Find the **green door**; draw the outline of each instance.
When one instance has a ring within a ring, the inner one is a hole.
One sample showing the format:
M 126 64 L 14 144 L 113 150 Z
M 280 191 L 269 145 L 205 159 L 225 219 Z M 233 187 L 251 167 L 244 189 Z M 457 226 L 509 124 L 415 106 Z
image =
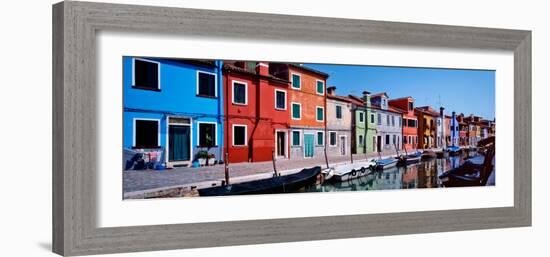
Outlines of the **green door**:
M 190 161 L 190 127 L 182 125 L 169 125 L 169 161 Z
M 304 134 L 304 157 L 313 157 L 314 155 L 314 135 L 312 134 Z

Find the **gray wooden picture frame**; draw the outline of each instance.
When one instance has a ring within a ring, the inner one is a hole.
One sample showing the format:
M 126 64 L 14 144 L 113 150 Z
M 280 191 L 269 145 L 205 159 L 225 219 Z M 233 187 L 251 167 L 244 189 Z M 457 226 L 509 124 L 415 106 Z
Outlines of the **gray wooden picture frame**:
M 53 5 L 53 251 L 62 255 L 78 255 L 253 244 L 435 232 L 531 226 L 531 31 L 373 21 L 206 10 L 67 1 Z M 166 33 L 183 35 L 252 38 L 261 40 L 342 43 L 358 45 L 373 44 L 514 51 L 514 207 L 508 207 L 339 216 L 236 221 L 193 224 L 173 224 L 146 226 L 100 228 L 96 226 L 96 130 L 96 33 L 102 30 L 129 32 Z

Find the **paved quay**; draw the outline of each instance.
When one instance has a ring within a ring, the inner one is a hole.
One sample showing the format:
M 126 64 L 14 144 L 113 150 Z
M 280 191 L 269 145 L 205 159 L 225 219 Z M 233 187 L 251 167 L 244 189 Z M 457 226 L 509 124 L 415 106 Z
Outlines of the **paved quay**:
M 163 194 L 170 194 L 170 190 L 179 190 L 190 191 L 196 188 L 201 188 L 221 185 L 225 178 L 224 165 L 217 165 L 213 166 L 205 166 L 196 168 L 186 167 L 177 167 L 163 171 L 149 170 L 132 170 L 124 171 L 123 182 L 124 198 L 144 198 L 145 196 L 157 193 L 159 197 Z M 254 180 L 271 177 L 273 173 L 273 162 L 244 163 L 228 164 L 229 171 L 230 183 L 236 183 Z M 326 167 L 325 157 L 321 158 L 300 159 L 296 160 L 280 159 L 276 161 L 277 170 L 280 175 L 284 175 L 294 173 L 305 167 L 321 166 L 322 168 Z M 339 164 L 350 163 L 350 156 L 340 156 L 336 157 L 328 157 L 330 167 Z M 370 153 L 368 154 L 357 154 L 353 156 L 354 161 L 368 160 L 379 157 L 377 153 Z M 396 156 L 395 152 L 386 152 L 381 154 L 382 157 L 391 156 Z

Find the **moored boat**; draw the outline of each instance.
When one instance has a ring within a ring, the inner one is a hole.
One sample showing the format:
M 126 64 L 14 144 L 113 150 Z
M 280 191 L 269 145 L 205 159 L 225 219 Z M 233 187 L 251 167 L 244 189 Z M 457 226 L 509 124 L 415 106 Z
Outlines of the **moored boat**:
M 390 158 L 380 159 L 375 161 L 376 163 L 376 169 L 380 170 L 389 168 L 394 167 L 397 165 L 398 159 L 392 157 L 388 157 Z
M 468 160 L 463 164 L 457 168 L 445 172 L 439 176 L 445 186 L 451 187 L 474 186 L 482 186 L 486 185 L 489 178 L 494 171 L 494 166 L 493 162 L 495 153 L 494 142 L 494 136 L 480 141 L 480 144 L 488 148 L 480 156 L 476 156 Z
M 376 162 L 372 161 L 358 161 L 360 162 L 355 162 L 351 164 L 347 164 L 339 165 L 334 167 L 334 173 L 332 179 L 336 181 L 344 181 L 355 178 L 367 175 L 376 167 Z
M 398 166 L 404 166 L 415 163 L 419 162 L 421 159 L 422 153 L 421 153 L 417 151 L 417 152 L 406 155 L 402 155 L 395 158 L 398 160 L 397 165 Z
M 448 147 L 447 150 L 449 154 L 449 156 L 456 156 L 460 155 L 462 151 L 460 147 L 456 146 L 450 146 L 452 147 Z
M 295 192 L 303 187 L 315 184 L 317 180 L 317 176 L 321 173 L 321 167 L 317 166 L 316 167 L 304 169 L 297 173 L 293 174 L 246 182 L 215 187 L 200 189 L 198 191 L 200 196 L 214 196 L 237 195 L 268 194 L 275 193 L 290 193 Z

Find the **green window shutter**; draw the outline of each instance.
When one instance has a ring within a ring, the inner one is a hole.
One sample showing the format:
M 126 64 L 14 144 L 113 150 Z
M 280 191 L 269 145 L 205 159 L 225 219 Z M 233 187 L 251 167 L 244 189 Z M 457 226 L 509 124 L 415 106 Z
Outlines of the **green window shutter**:
M 320 94 L 324 94 L 324 82 L 321 81 L 317 81 L 317 93 Z
M 342 107 L 340 106 L 336 106 L 336 117 L 337 119 L 341 119 L 342 117 Z
M 317 135 L 317 145 L 322 146 L 324 142 L 323 143 L 324 139 L 324 134 L 322 132 L 318 132 Z
M 292 77 L 292 87 L 295 88 L 299 88 L 301 87 L 301 83 L 300 76 L 298 75 L 293 74 Z
M 301 118 L 301 116 L 300 112 L 301 106 L 297 104 L 292 104 L 292 117 L 297 119 Z
M 322 108 L 321 108 L 317 108 L 317 120 L 320 121 L 324 120 L 323 113 L 324 115 L 323 110 Z
M 292 136 L 292 145 L 296 146 L 300 144 L 300 133 L 296 131 L 293 131 Z

